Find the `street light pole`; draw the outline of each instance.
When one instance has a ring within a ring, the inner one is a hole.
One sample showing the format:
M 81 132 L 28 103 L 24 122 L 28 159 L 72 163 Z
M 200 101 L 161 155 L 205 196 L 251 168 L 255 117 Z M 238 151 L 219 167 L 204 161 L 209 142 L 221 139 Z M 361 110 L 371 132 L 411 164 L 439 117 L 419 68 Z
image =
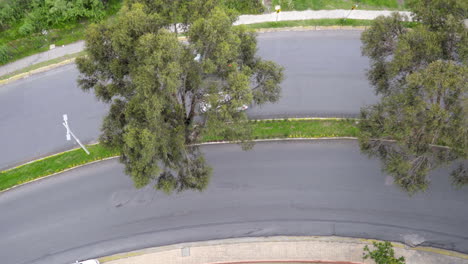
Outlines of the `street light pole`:
M 73 133 L 70 129 L 68 125 L 67 119 L 68 120 L 67 114 L 64 114 L 63 117 L 64 122 L 62 123 L 65 128 L 66 128 L 67 132 L 66 137 L 67 141 L 70 141 L 71 139 L 70 135 L 71 135 L 84 151 L 89 155 L 90 155 L 90 153 L 86 148 L 80 141 Z

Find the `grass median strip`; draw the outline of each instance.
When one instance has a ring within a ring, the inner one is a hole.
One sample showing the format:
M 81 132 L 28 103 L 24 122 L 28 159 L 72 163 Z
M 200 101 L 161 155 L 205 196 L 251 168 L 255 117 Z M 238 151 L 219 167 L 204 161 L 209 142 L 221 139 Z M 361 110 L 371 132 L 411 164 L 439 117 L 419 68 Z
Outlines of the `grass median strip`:
M 24 183 L 59 172 L 63 171 L 67 169 L 95 161 L 119 155 L 118 151 L 114 149 L 108 149 L 99 144 L 87 146 L 91 154 L 87 156 L 82 149 L 77 149 L 58 154 L 8 170 L 0 172 L 0 191 Z M 284 120 L 253 121 L 253 135 L 255 139 L 288 138 L 310 138 L 333 137 L 356 137 L 359 131 L 356 125 L 356 120 L 342 120 L 332 119 L 310 120 L 289 120 Z M 203 138 L 203 142 L 216 141 L 222 141 L 224 138 L 209 135 Z
M 87 155 L 82 149 L 77 149 L 58 154 L 8 170 L 0 172 L 0 190 L 4 190 L 23 183 L 27 182 L 71 168 L 80 165 L 118 155 L 118 151 L 105 148 L 101 145 L 97 144 L 88 146 L 87 147 L 91 154 Z

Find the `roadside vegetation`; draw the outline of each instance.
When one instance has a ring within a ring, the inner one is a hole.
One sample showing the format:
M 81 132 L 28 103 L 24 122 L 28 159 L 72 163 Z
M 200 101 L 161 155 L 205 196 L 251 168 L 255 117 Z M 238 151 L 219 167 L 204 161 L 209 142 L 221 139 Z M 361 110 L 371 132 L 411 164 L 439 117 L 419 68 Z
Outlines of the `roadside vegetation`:
M 0 0 L 0 65 L 8 63 L 40 52 L 47 51 L 52 43 L 58 46 L 69 44 L 84 39 L 86 28 L 92 23 L 99 22 L 108 19 L 117 13 L 123 5 L 124 0 L 53 0 L 49 1 L 43 0 Z M 223 0 L 224 5 L 235 10 L 240 13 L 245 14 L 256 14 L 261 13 L 265 10 L 260 1 L 254 0 Z
M 87 155 L 82 149 L 76 149 L 52 156 L 27 164 L 6 171 L 0 172 L 0 191 L 24 183 L 71 168 L 76 166 L 111 157 L 119 156 L 120 152 L 115 148 L 107 148 L 100 144 L 86 146 L 91 154 Z M 285 138 L 310 138 L 333 137 L 355 137 L 359 134 L 356 125 L 356 120 L 346 120 L 326 119 L 324 120 L 281 120 L 259 121 L 251 121 L 253 128 L 253 138 L 258 139 Z M 201 142 L 223 141 L 225 139 L 220 136 L 211 134 L 203 137 Z
M 68 44 L 83 39 L 85 30 L 90 23 L 100 21 L 113 15 L 121 8 L 121 0 L 107 0 L 103 1 L 99 0 L 74 0 L 70 1 L 60 0 L 47 1 L 43 0 L 0 0 L 0 64 L 4 64 L 39 52 L 48 50 L 50 44 L 54 44 L 58 46 Z

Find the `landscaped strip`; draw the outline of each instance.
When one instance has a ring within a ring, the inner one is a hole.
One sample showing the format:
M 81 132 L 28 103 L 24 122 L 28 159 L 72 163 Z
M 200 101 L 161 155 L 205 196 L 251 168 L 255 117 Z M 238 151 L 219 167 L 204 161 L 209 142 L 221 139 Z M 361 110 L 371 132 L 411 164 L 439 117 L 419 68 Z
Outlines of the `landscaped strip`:
M 253 139 L 293 138 L 310 138 L 333 137 L 357 137 L 358 133 L 358 129 L 356 125 L 356 120 L 337 119 L 333 119 L 314 119 L 296 120 L 294 119 L 290 120 L 286 119 L 280 120 L 259 120 L 253 121 Z M 211 142 L 222 141 L 225 139 L 216 135 L 207 135 L 203 138 L 203 142 Z
M 87 155 L 83 150 L 77 149 L 65 152 L 38 160 L 6 171 L 0 172 L 0 191 L 5 190 L 20 184 L 63 171 L 67 169 L 95 161 L 120 155 L 118 151 L 114 149 L 108 149 L 99 144 L 95 144 L 87 147 L 91 154 Z M 310 138 L 333 137 L 356 137 L 359 131 L 356 125 L 356 120 L 333 119 L 307 120 L 289 120 L 284 120 L 253 121 L 253 135 L 255 139 L 290 138 Z M 220 141 L 224 139 L 213 136 L 207 136 L 202 140 L 205 142 Z
M 262 29 L 275 28 L 300 27 L 320 27 L 335 26 L 358 27 L 366 27 L 372 24 L 373 20 L 353 19 L 346 19 L 343 18 L 339 19 L 319 19 L 299 20 L 285 21 L 271 22 L 267 22 L 250 24 L 244 25 L 249 28 L 258 30 Z M 406 21 L 402 23 L 407 27 L 411 28 L 418 24 L 416 22 L 412 22 Z

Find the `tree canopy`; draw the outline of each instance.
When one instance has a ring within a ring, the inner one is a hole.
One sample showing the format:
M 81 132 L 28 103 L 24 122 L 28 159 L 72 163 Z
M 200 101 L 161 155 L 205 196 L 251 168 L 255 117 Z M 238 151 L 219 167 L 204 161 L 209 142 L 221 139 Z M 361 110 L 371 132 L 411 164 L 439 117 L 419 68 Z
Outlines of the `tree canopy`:
M 142 0 L 133 0 L 127 2 L 115 19 L 89 27 L 86 38 L 87 57 L 76 59 L 80 72 L 79 85 L 84 91 L 93 90 L 97 98 L 111 104 L 109 113 L 104 119 L 100 141 L 106 145 L 119 148 L 121 152 L 120 160 L 125 166 L 125 172 L 133 178 L 136 188 L 152 183 L 158 189 L 168 192 L 190 189 L 203 190 L 208 184 L 211 171 L 197 145 L 205 133 L 216 133 L 229 140 L 239 140 L 245 149 L 251 147 L 251 132 L 245 112 L 239 111 L 239 107 L 253 103 L 259 104 L 278 101 L 280 94 L 280 83 L 283 78 L 283 68 L 270 61 L 264 61 L 256 55 L 256 34 L 243 27 L 232 27 L 236 17 L 232 11 L 225 8 L 216 0 L 173 1 L 169 0 L 152 1 Z M 180 41 L 176 33 L 170 31 L 176 23 L 181 23 L 181 28 L 186 29 L 186 41 Z M 211 106 L 205 111 L 199 111 L 202 104 Z
M 463 24 L 467 9 L 463 1 L 451 0 L 450 8 L 443 8 L 448 1 L 430 0 L 412 0 L 409 5 L 414 13 L 414 19 L 420 22 L 420 25 L 411 30 L 403 28 L 402 22 L 405 18 L 397 14 L 387 17 L 380 17 L 374 21 L 372 26 L 361 35 L 363 54 L 371 58 L 371 67 L 368 72 L 368 77 L 381 99 L 380 103 L 362 109 L 360 126 L 361 132 L 360 141 L 362 149 L 371 156 L 382 158 L 384 171 L 394 176 L 396 182 L 405 190 L 411 193 L 427 189 L 429 182 L 427 175 L 429 171 L 444 164 L 455 161 L 459 164 L 452 174 L 454 183 L 461 185 L 468 182 L 468 177 L 464 164 L 467 157 L 468 143 L 467 101 L 468 87 L 467 46 L 467 30 Z

